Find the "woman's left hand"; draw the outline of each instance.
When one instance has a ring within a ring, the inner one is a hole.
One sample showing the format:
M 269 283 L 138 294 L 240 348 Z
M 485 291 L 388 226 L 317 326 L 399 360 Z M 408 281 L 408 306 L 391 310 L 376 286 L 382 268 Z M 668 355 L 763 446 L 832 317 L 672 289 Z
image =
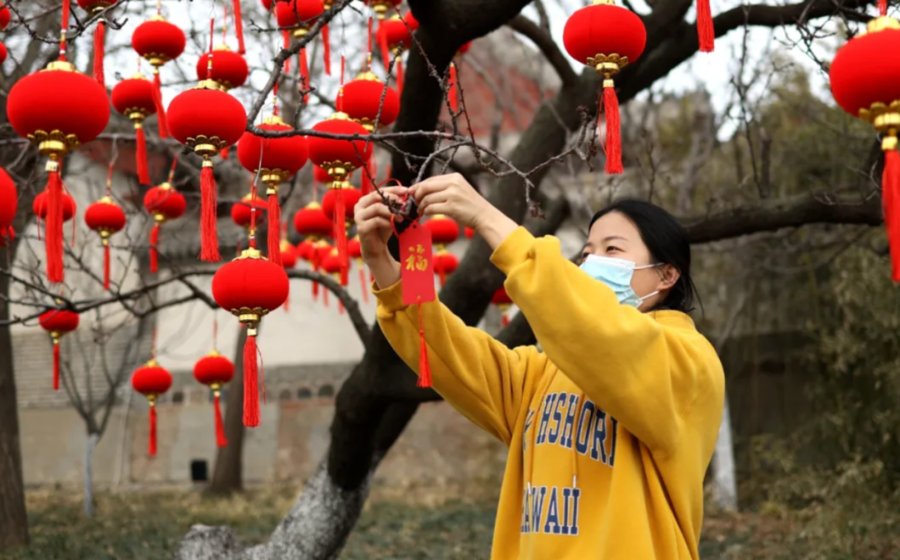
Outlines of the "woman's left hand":
M 411 187 L 409 193 L 415 197 L 420 215 L 431 216 L 438 214 L 446 215 L 454 219 L 463 225 L 478 230 L 480 225 L 489 222 L 494 215 L 501 213 L 478 193 L 465 179 L 462 175 L 456 173 L 431 177 Z

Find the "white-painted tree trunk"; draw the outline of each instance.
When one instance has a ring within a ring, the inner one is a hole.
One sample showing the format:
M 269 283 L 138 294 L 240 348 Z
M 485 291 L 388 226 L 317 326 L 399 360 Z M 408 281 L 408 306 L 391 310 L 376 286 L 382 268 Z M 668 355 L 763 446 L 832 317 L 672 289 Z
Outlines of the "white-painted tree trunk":
M 726 396 L 724 403 L 722 418 L 713 460 L 714 474 L 712 485 L 712 501 L 720 509 L 727 511 L 738 511 L 735 466 L 728 400 Z
M 86 439 L 85 447 L 84 466 L 84 502 L 83 507 L 84 515 L 89 518 L 93 517 L 94 511 L 93 472 L 92 464 L 93 454 L 100 437 L 98 433 L 90 433 Z

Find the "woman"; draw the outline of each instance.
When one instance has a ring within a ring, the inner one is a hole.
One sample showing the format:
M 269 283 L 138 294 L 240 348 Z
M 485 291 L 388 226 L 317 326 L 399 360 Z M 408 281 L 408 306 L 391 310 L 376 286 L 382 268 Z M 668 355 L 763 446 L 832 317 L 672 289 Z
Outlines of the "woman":
M 690 276 L 690 248 L 684 231 L 666 211 L 643 201 L 622 202 L 598 213 L 592 221 L 580 269 L 561 254 L 558 240 L 550 237 L 536 239 L 477 194 L 458 174 L 428 178 L 407 190 L 401 187 L 388 189 L 388 197 L 414 196 L 421 215 L 445 214 L 476 230 L 493 250 L 492 261 L 506 276 L 505 289 L 527 318 L 544 352 L 530 346 L 510 349 L 479 329 L 469 327 L 439 302 L 422 305 L 433 385 L 444 398 L 472 421 L 504 442 L 509 448 L 494 532 L 492 559 L 664 559 L 697 558 L 702 519 L 704 474 L 713 453 L 723 406 L 724 382 L 722 366 L 712 346 L 696 329 L 688 314 L 693 294 Z M 355 212 L 364 258 L 378 285 L 378 322 L 396 352 L 415 370 L 419 351 L 417 310 L 402 306 L 399 263 L 390 256 L 385 243 L 392 233 L 391 212 L 376 193 L 362 198 Z

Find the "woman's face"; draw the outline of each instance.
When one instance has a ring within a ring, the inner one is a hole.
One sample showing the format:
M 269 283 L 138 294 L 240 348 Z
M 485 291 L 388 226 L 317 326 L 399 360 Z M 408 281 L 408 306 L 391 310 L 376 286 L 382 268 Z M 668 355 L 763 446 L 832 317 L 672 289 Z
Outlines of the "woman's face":
M 626 215 L 613 210 L 595 221 L 591 228 L 582 253 L 582 258 L 590 254 L 628 260 L 634 262 L 637 267 L 656 264 L 643 240 L 637 227 Z M 673 266 L 666 264 L 661 266 L 634 270 L 631 287 L 640 298 L 655 292 L 660 292 L 646 299 L 640 307 L 643 310 L 653 309 L 659 302 L 663 301 L 669 290 L 678 280 L 680 274 Z

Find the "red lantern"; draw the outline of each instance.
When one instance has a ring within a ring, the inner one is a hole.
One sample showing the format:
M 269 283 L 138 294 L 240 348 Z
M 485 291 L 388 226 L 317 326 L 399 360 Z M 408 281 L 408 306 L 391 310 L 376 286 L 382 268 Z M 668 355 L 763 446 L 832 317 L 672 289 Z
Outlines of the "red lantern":
M 456 256 L 445 249 L 440 249 L 434 254 L 433 261 L 434 272 L 439 276 L 441 286 L 444 286 L 448 275 L 452 274 L 459 267 L 459 261 Z
M 389 11 L 393 9 L 395 10 L 402 2 L 402 0 L 365 0 L 366 4 L 371 8 L 377 19 L 382 20 L 386 18 Z
M 329 7 L 321 0 L 278 0 L 275 4 L 275 13 L 278 26 L 284 30 L 291 31 L 294 38 L 301 39 L 307 35 L 310 29 Z M 330 54 L 330 45 L 328 25 L 324 25 L 321 29 L 321 36 L 323 44 L 323 64 L 326 75 L 331 75 Z M 309 84 L 308 67 L 306 60 L 306 47 L 299 51 L 299 66 L 303 80 L 303 89 L 307 89 Z
M 0 5 L 0 31 L 4 31 L 8 26 L 11 20 L 11 12 L 8 7 L 4 4 Z
M 371 156 L 373 148 L 372 144 L 364 139 L 336 139 L 310 135 L 308 139 L 309 159 L 326 170 L 331 178 L 336 181 L 344 181 L 353 170 L 364 165 Z M 329 118 L 314 125 L 312 130 L 317 132 L 338 135 L 353 135 L 365 137 L 369 132 L 361 125 L 351 120 L 347 114 L 339 112 Z
M 2 168 L 0 168 L 0 247 L 4 246 L 7 240 L 11 240 L 15 234 L 13 226 L 17 209 L 18 199 L 16 186 L 9 174 Z
M 274 0 L 261 0 L 261 3 L 265 11 L 271 11 Z
M 79 315 L 72 311 L 60 308 L 54 308 L 46 311 L 39 316 L 39 323 L 42 328 L 49 332 L 53 346 L 53 388 L 55 391 L 59 389 L 60 369 L 60 342 L 63 335 L 73 331 L 78 327 L 79 321 Z
M 284 268 L 265 259 L 253 246 L 251 241 L 251 247 L 243 251 L 240 256 L 219 268 L 214 275 L 212 282 L 212 292 L 217 303 L 223 308 L 234 314 L 247 329 L 247 337 L 244 349 L 244 407 L 243 421 L 245 426 L 252 427 L 259 425 L 258 378 L 257 351 L 256 339 L 258 326 L 263 316 L 282 305 L 288 297 L 289 281 Z
M 6 46 L 1 41 L 0 44 L 0 66 L 7 59 L 8 55 L 8 51 Z
M 295 252 L 298 258 L 302 260 L 311 262 L 315 253 L 315 245 L 312 238 L 306 238 L 296 245 Z
M 501 312 L 501 326 L 504 327 L 508 326 L 509 322 L 509 318 L 507 313 L 510 306 L 513 302 L 503 286 L 499 287 L 492 296 L 491 303 L 497 305 Z
M 232 51 L 225 45 L 220 45 L 211 52 L 204 53 L 199 59 L 196 67 L 198 80 L 212 80 L 225 90 L 240 87 L 245 83 L 249 75 L 249 69 L 246 61 L 242 55 Z
M 272 138 L 261 137 L 251 132 L 245 132 L 239 141 L 237 152 L 239 161 L 249 171 L 258 176 L 259 181 L 267 186 L 266 194 L 268 201 L 267 254 L 274 263 L 280 264 L 280 252 L 277 248 L 280 242 L 281 224 L 281 214 L 278 193 L 280 184 L 291 179 L 307 162 L 307 147 L 305 138 L 301 136 L 292 136 Z M 286 132 L 295 130 L 276 115 L 267 118 L 263 124 L 259 126 L 260 130 L 275 132 Z
M 646 31 L 641 18 L 628 9 L 614 5 L 612 0 L 602 0 L 602 2 L 578 10 L 569 17 L 564 28 L 563 40 L 568 53 L 577 60 L 594 68 L 603 78 L 603 103 L 606 120 L 606 172 L 613 174 L 622 173 L 620 124 L 619 119 L 619 108 L 613 77 L 626 66 L 633 63 L 642 55 L 646 42 Z
M 350 118 L 359 123 L 369 132 L 373 132 L 376 128 L 392 124 L 396 119 L 399 113 L 400 104 L 398 92 L 380 81 L 375 74 L 368 70 L 361 73 L 353 80 L 344 84 L 337 98 L 336 105 L 339 111 L 346 113 Z
M 324 196 L 322 206 L 325 215 L 332 221 L 333 227 L 332 237 L 334 238 L 337 251 L 342 264 L 340 277 L 341 285 L 346 286 L 348 281 L 348 275 L 349 263 L 347 247 L 347 224 L 353 219 L 355 206 L 361 197 L 363 192 L 353 188 L 347 181 L 333 181 L 328 191 Z
M 148 190 L 144 197 L 144 208 L 154 217 L 154 225 L 151 230 L 149 242 L 150 248 L 150 271 L 154 273 L 158 272 L 158 250 L 160 230 L 162 224 L 166 221 L 176 219 L 185 213 L 186 203 L 184 196 L 169 183 L 165 182 Z
M 214 398 L 214 420 L 217 448 L 225 447 L 228 443 L 225 435 L 220 403 L 220 395 L 222 386 L 231 381 L 235 371 L 234 364 L 226 357 L 219 354 L 215 349 L 197 361 L 194 366 L 193 371 L 195 379 L 202 384 L 209 386 Z
M 291 269 L 295 267 L 298 259 L 297 253 L 293 245 L 287 239 L 282 239 L 280 242 L 281 264 L 286 269 Z
M 47 202 L 49 195 L 47 191 L 43 191 L 33 198 L 32 211 L 40 220 L 47 220 L 48 206 Z M 66 222 L 73 218 L 77 210 L 76 202 L 72 196 L 64 192 L 62 198 L 62 205 L 63 209 L 62 218 L 63 222 Z
M 459 226 L 456 221 L 447 216 L 437 214 L 423 224 L 431 234 L 432 242 L 442 248 L 443 245 L 450 244 L 457 240 L 459 236 Z
M 193 89 L 183 92 L 174 98 L 169 106 L 167 117 L 172 136 L 203 158 L 201 173 L 201 260 L 208 262 L 218 262 L 220 258 L 216 228 L 217 222 L 217 193 L 211 158 L 222 150 L 234 144 L 241 136 L 247 124 L 246 112 L 240 102 L 232 96 L 220 90 L 215 82 L 206 79 Z
M 104 65 L 105 36 L 106 32 L 106 23 L 102 16 L 98 18 L 94 36 L 94 43 L 93 47 L 94 51 L 93 64 L 94 77 L 101 86 L 105 88 Z M 109 7 L 115 4 L 117 0 L 77 0 L 78 5 L 93 16 L 101 13 Z
M 267 211 L 267 204 L 260 198 L 253 198 L 251 194 L 247 194 L 239 201 L 234 203 L 231 208 L 231 217 L 235 224 L 245 229 L 249 229 L 251 224 L 251 213 L 254 208 L 257 214 L 257 221 L 260 219 L 260 215 Z
M 467 226 L 465 227 L 464 228 L 464 236 L 468 239 L 472 239 L 474 236 L 475 232 L 473 228 Z
M 837 103 L 847 112 L 870 123 L 882 136 L 882 148 L 885 157 L 882 179 L 882 200 L 892 260 L 892 277 L 895 282 L 900 282 L 900 152 L 898 148 L 898 132 L 900 128 L 900 57 L 895 55 L 900 47 L 900 21 L 884 16 L 886 5 L 881 17 L 871 20 L 867 26 L 867 33 L 853 38 L 839 50 L 830 68 L 831 89 Z
M 333 227 L 332 221 L 328 217 L 319 203 L 313 201 L 295 213 L 293 221 L 295 229 L 299 234 L 312 237 L 315 240 L 322 237 L 331 235 Z
M 381 49 L 382 59 L 385 66 L 389 65 L 391 60 L 395 60 L 397 90 L 402 92 L 404 76 L 402 56 L 410 47 L 412 42 L 412 32 L 418 27 L 418 23 L 409 11 L 402 19 L 397 13 L 387 19 L 380 21 L 376 36 L 376 41 Z
M 157 107 L 159 133 L 160 137 L 168 137 L 168 130 L 165 112 L 162 105 L 161 84 L 159 69 L 168 62 L 177 58 L 183 53 L 186 45 L 186 38 L 184 32 L 177 26 L 170 23 L 158 13 L 149 20 L 139 25 L 135 30 L 132 36 L 132 46 L 137 53 L 149 62 L 153 69 L 155 92 L 154 97 Z
M 151 359 L 143 366 L 136 369 L 131 378 L 133 389 L 147 397 L 149 408 L 149 431 L 148 452 L 149 456 L 155 456 L 157 451 L 157 422 L 156 401 L 159 396 L 167 392 L 172 384 L 172 375 L 157 363 L 155 359 Z
M 63 186 L 60 174 L 60 161 L 65 154 L 79 144 L 91 141 L 103 131 L 109 119 L 109 103 L 104 89 L 94 80 L 77 72 L 70 63 L 61 60 L 50 63 L 45 70 L 31 74 L 17 81 L 10 91 L 7 102 L 7 114 L 10 122 L 17 133 L 32 140 L 37 146 L 41 154 L 49 158 L 46 165 L 48 176 L 48 205 L 45 240 L 48 279 L 52 282 L 64 281 L 63 258 L 62 209 Z
M 136 135 L 136 166 L 139 182 L 143 185 L 150 185 L 150 180 L 147 159 L 147 147 L 143 123 L 148 116 L 156 113 L 155 91 L 153 83 L 140 74 L 136 74 L 132 78 L 120 81 L 112 90 L 111 100 L 114 107 L 118 112 L 128 117 L 133 123 Z
M 103 281 L 104 289 L 109 290 L 110 282 L 110 251 L 109 240 L 110 236 L 124 228 L 126 220 L 125 214 L 121 207 L 109 196 L 105 196 L 98 201 L 88 206 L 84 218 L 87 225 L 90 229 L 99 232 L 104 250 L 104 270 Z

